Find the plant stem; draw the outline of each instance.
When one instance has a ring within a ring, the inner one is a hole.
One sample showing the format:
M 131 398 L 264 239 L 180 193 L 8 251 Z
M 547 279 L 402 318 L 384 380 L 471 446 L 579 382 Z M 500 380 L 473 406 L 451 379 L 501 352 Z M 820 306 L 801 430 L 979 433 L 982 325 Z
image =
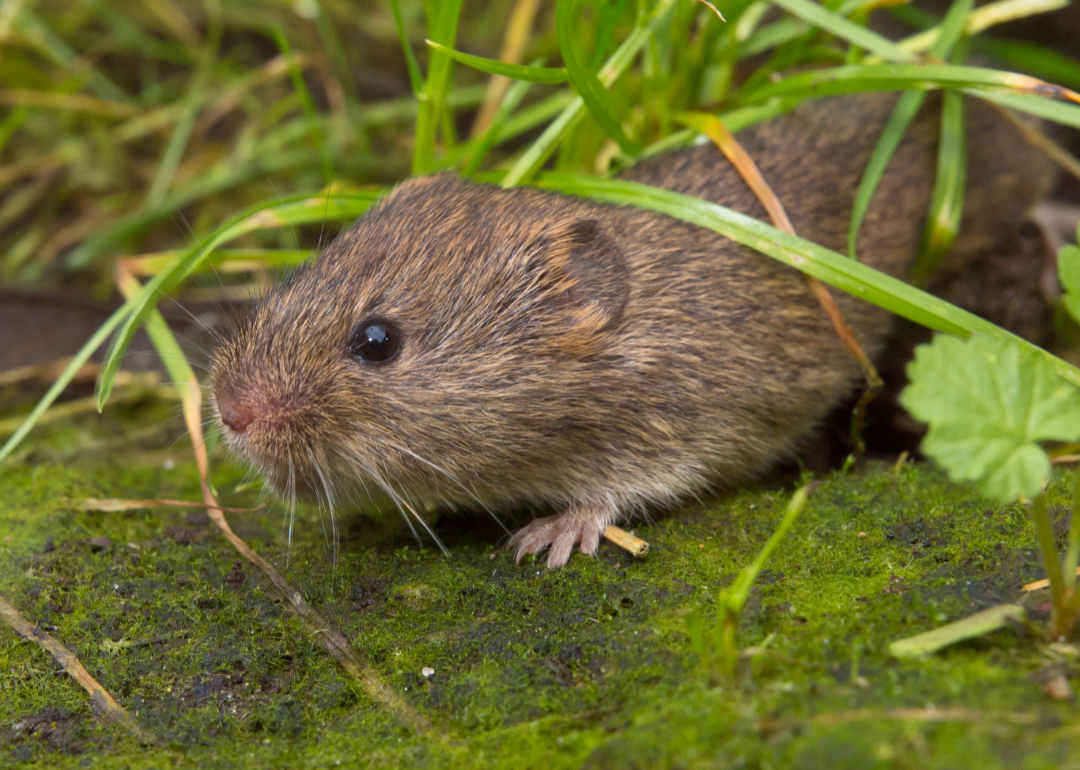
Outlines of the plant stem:
M 720 593 L 720 643 L 721 665 L 725 673 L 733 674 L 738 656 L 738 649 L 735 636 L 739 618 L 753 584 L 767 560 L 793 526 L 804 508 L 810 493 L 817 484 L 813 483 L 805 486 L 796 491 L 789 502 L 784 517 L 777 529 L 757 555 L 752 563 L 742 569 L 730 589 Z
M 1076 572 L 1080 558 L 1080 467 L 1075 473 L 1071 520 L 1068 538 L 1068 543 L 1064 566 L 1065 573 L 1063 577 L 1066 589 L 1073 590 L 1076 585 Z
M 1047 509 L 1046 494 L 1042 493 L 1036 497 L 1032 504 L 1031 511 L 1036 528 L 1046 568 L 1051 591 L 1053 606 L 1053 622 L 1056 627 L 1063 618 L 1064 611 L 1065 587 L 1060 564 L 1056 550 L 1052 528 Z

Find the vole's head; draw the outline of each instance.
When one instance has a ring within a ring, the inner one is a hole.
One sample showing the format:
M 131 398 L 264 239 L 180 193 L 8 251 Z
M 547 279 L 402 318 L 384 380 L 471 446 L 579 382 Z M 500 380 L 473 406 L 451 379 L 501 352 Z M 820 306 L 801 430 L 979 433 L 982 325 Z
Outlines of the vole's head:
M 621 323 L 630 291 L 627 269 L 617 245 L 595 216 L 600 210 L 582 202 L 528 190 L 506 191 L 441 177 L 427 177 L 400 186 L 317 259 L 282 282 L 253 311 L 247 323 L 215 351 L 212 380 L 216 409 L 229 446 L 261 470 L 280 491 L 335 496 L 341 488 L 365 487 L 422 499 L 496 496 L 513 487 L 543 491 L 535 470 L 558 465 L 568 452 L 566 441 L 581 441 L 589 429 L 588 405 L 598 386 L 589 369 L 611 365 L 608 348 Z

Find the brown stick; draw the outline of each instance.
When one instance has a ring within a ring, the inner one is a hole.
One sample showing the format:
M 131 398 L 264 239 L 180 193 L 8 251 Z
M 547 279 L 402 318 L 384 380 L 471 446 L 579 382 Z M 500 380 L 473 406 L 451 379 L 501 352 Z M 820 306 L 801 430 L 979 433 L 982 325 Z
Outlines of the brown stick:
M 614 525 L 610 525 L 603 531 L 603 537 L 610 541 L 615 545 L 627 551 L 632 555 L 636 557 L 642 557 L 646 555 L 649 547 L 649 543 Z
M 861 367 L 866 381 L 866 386 L 853 412 L 852 431 L 853 453 L 858 459 L 865 453 L 865 443 L 862 437 L 867 407 L 881 391 L 883 383 L 876 369 L 844 318 L 842 313 L 831 294 L 823 283 L 815 277 L 805 275 L 807 283 L 832 323 L 839 338 Z M 705 115 L 701 128 L 726 156 L 761 202 L 773 223 L 778 228 L 795 236 L 796 232 L 781 203 L 750 156 L 718 118 Z
M 140 727 L 133 717 L 88 673 L 76 656 L 55 638 L 26 620 L 17 609 L 0 595 L 0 615 L 8 625 L 25 638 L 38 644 L 50 654 L 70 676 L 90 694 L 94 708 L 102 719 L 125 728 L 143 743 L 153 743 L 154 739 Z
M 87 498 L 70 503 L 70 507 L 75 510 L 79 510 L 91 512 L 120 512 L 160 507 L 204 508 L 208 507 L 205 502 L 164 499 L 104 499 Z M 246 513 L 261 510 L 257 508 L 232 508 L 227 507 L 218 509 L 230 513 Z

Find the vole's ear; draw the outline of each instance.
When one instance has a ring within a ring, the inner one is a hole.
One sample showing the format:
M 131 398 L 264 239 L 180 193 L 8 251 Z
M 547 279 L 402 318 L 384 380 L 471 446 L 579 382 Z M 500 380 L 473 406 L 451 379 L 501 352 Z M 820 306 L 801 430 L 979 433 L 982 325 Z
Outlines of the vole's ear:
M 596 219 L 579 219 L 557 226 L 540 238 L 534 245 L 534 254 L 543 269 L 547 301 L 554 308 L 572 313 L 575 322 L 598 331 L 611 326 L 621 317 L 629 297 L 629 274 L 622 252 Z

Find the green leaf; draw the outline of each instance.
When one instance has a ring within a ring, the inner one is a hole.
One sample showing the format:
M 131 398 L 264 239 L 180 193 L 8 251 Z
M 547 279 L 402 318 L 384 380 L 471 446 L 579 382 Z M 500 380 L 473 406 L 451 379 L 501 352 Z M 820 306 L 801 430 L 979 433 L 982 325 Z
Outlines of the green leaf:
M 502 136 L 507 122 L 510 116 L 524 97 L 532 84 L 530 81 L 521 80 L 513 84 L 506 92 L 486 131 L 475 145 L 475 150 L 461 171 L 462 175 L 467 177 L 475 174 L 481 163 Z
M 929 345 L 920 346 L 908 367 L 909 385 L 901 395 L 901 404 L 917 419 L 930 425 L 921 449 L 941 465 L 953 480 L 973 482 L 984 495 L 1005 502 L 1040 494 L 1050 474 L 1049 460 L 1037 442 L 1048 440 L 1073 441 L 1080 437 L 1080 390 L 1058 377 L 1051 363 L 1043 357 L 1033 357 L 1011 341 L 977 336 L 965 342 L 950 336 L 939 336 Z
M 931 631 L 891 643 L 887 649 L 896 658 L 917 658 L 929 655 L 945 647 L 965 640 L 982 636 L 1008 626 L 1010 622 L 1023 622 L 1026 618 L 1026 612 L 1022 606 L 1014 604 L 1005 604 L 996 606 Z
M 1069 314 L 1080 323 L 1080 246 L 1066 246 L 1058 251 L 1058 271 L 1060 283 L 1065 291 L 1062 301 Z M 1078 231 L 1078 241 L 1080 241 L 1080 231 Z
M 426 40 L 427 45 L 433 49 L 441 52 L 453 59 L 470 67 L 489 74 L 505 76 L 513 79 L 546 84 L 555 84 L 566 82 L 569 78 L 567 70 L 563 68 L 551 68 L 536 66 L 506 63 L 461 52 L 435 42 L 431 40 Z
M 1080 88 L 1080 62 L 1048 47 L 1028 42 L 991 38 L 980 36 L 973 41 L 973 46 L 977 52 L 988 53 L 1009 66 L 1053 82 L 1073 88 Z
M 1080 129 L 1080 106 L 1051 100 L 1043 97 L 1026 94 L 1010 93 L 978 88 L 963 88 L 965 93 L 1023 112 L 1058 123 Z
M 589 111 L 608 136 L 617 143 L 626 154 L 636 157 L 641 151 L 641 146 L 627 137 L 622 128 L 618 115 L 618 111 L 611 95 L 595 75 L 587 70 L 577 59 L 571 45 L 569 29 L 573 0 L 558 0 L 556 24 L 560 50 L 570 78 Z
M 33 428 L 45 413 L 72 381 L 82 367 L 99 347 L 101 347 L 117 327 L 130 315 L 133 303 L 128 301 L 115 311 L 96 331 L 75 355 L 39 402 L 14 433 L 0 448 L 0 461 L 8 457 L 22 440 Z

